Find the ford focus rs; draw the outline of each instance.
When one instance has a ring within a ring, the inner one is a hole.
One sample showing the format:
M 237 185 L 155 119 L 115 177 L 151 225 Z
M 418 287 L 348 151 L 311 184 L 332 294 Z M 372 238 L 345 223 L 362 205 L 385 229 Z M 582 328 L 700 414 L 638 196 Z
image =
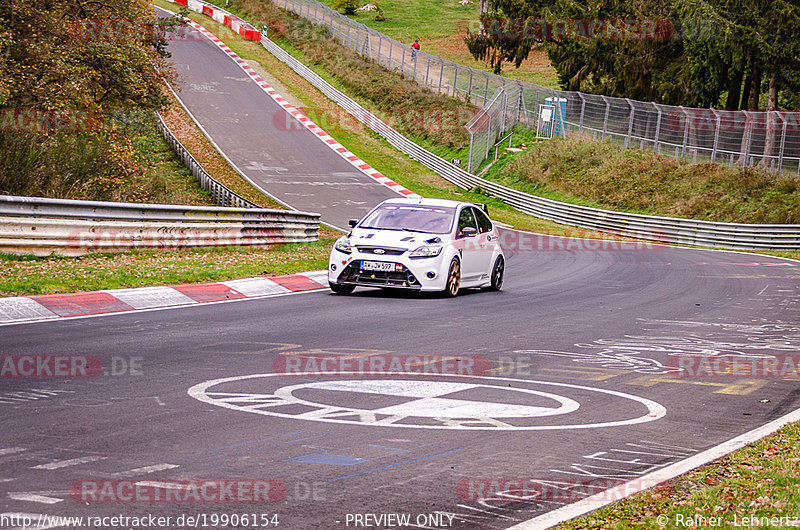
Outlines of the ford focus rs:
M 404 289 L 418 291 L 439 291 L 451 297 L 456 296 L 461 288 L 487 288 L 500 291 L 504 279 L 505 259 L 495 227 L 479 204 L 437 199 L 398 199 L 383 201 L 360 220 L 350 220 L 352 232 L 337 240 L 330 254 L 328 277 L 330 288 L 338 294 L 349 294 L 358 286 Z

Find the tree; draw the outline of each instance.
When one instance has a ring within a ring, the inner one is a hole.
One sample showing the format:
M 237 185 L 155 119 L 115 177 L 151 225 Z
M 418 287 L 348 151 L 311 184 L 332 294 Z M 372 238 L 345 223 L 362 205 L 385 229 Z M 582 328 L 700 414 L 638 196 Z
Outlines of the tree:
M 0 9 L 0 42 L 3 58 L 0 64 L 3 74 L 0 86 L 0 106 L 49 109 L 76 108 L 98 111 L 114 107 L 159 108 L 166 102 L 162 94 L 163 78 L 173 75 L 167 61 L 166 40 L 162 30 L 175 25 L 175 21 L 158 21 L 146 0 L 7 0 Z

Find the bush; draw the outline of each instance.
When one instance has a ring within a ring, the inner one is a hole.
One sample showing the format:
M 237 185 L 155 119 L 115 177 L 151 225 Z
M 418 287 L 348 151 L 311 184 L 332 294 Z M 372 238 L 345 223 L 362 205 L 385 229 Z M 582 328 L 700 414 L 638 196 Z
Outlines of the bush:
M 358 0 L 337 0 L 334 4 L 334 8 L 344 14 L 349 16 L 355 14 L 358 7 Z

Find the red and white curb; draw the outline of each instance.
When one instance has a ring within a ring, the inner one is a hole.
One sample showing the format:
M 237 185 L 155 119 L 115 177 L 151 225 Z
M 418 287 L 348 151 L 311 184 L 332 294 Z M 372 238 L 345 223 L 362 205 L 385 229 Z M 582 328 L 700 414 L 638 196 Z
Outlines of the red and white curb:
M 421 198 L 419 195 L 397 183 L 382 174 L 350 151 L 332 137 L 303 113 L 290 104 L 249 65 L 223 42 L 212 33 L 198 23 L 190 20 L 189 25 L 196 29 L 234 60 L 251 79 L 288 113 L 329 147 L 352 165 L 358 170 L 401 195 L 410 198 Z
M 251 298 L 259 298 L 328 288 L 327 271 L 322 270 L 271 277 L 258 277 L 225 281 L 216 283 L 115 289 L 89 292 L 0 298 L 0 324 L 17 323 L 122 312 L 194 305 L 206 303 Z

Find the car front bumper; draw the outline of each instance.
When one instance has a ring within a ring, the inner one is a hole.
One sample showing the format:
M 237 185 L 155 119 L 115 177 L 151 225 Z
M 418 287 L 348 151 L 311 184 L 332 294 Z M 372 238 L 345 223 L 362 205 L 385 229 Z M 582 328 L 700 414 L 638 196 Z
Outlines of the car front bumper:
M 412 259 L 405 256 L 389 256 L 378 258 L 372 254 L 361 254 L 356 251 L 352 254 L 345 254 L 334 249 L 329 260 L 328 273 L 329 284 L 343 284 L 424 291 L 439 291 L 444 289 L 446 281 L 446 271 L 442 272 L 443 255 L 427 258 Z M 369 270 L 362 265 L 364 261 L 387 263 L 392 263 L 392 270 L 384 271 Z

